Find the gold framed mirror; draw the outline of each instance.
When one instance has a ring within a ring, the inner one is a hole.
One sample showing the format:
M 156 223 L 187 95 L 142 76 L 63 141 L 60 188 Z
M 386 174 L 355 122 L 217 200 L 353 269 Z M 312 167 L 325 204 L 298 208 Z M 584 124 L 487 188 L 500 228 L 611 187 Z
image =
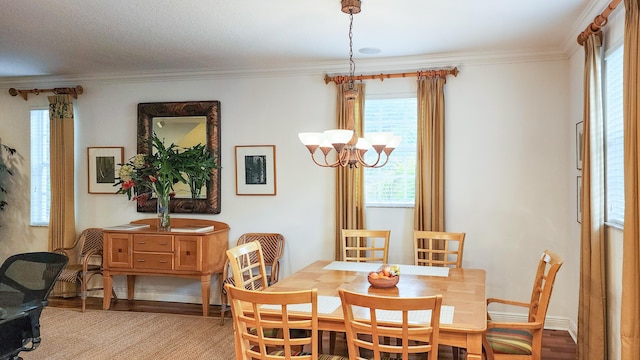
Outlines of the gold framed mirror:
M 194 130 L 204 127 L 205 131 L 202 138 L 208 150 L 214 156 L 217 166 L 212 172 L 210 180 L 207 184 L 204 198 L 175 197 L 170 200 L 170 213 L 219 214 L 221 210 L 220 173 L 220 101 L 197 101 L 195 102 L 168 102 L 142 103 L 138 104 L 137 149 L 137 154 L 148 154 L 152 149 L 151 140 L 153 132 L 158 130 L 160 126 L 170 126 L 173 120 L 177 123 L 184 124 L 185 122 L 193 124 Z M 138 203 L 137 212 L 157 212 L 157 198 L 152 198 L 142 204 Z M 199 125 L 201 120 L 203 126 Z

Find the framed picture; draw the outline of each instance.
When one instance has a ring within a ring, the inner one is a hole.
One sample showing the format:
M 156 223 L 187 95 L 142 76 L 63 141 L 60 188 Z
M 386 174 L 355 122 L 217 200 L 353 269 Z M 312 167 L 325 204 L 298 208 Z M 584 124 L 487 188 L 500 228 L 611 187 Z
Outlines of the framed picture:
M 123 161 L 124 147 L 88 147 L 88 192 L 94 194 L 114 194 L 117 190 L 114 186 L 117 176 L 118 170 Z
M 236 162 L 236 195 L 276 195 L 276 182 L 275 145 L 255 145 L 251 146 L 235 146 Z
M 583 134 L 583 121 L 576 124 L 576 156 L 577 168 L 578 170 L 582 170 L 582 166 Z
M 577 222 L 581 224 L 582 212 L 581 214 L 582 204 L 582 176 L 577 176 Z

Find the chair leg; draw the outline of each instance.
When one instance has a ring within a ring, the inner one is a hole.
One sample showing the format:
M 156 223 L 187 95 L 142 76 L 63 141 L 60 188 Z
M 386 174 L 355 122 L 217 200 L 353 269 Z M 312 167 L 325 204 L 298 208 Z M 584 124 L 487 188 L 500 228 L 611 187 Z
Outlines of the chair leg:
M 227 310 L 227 299 L 226 295 L 222 289 L 221 289 L 220 295 L 221 293 L 221 308 L 220 313 L 221 321 L 220 325 L 222 326 L 224 325 L 225 315 L 225 314 Z
M 329 336 L 329 353 L 331 354 L 335 354 L 336 336 L 336 332 L 334 331 L 330 331 Z
M 87 279 L 85 274 L 82 275 L 81 284 L 81 290 L 82 308 L 82 312 L 84 313 L 86 309 L 87 286 L 87 283 L 88 279 Z

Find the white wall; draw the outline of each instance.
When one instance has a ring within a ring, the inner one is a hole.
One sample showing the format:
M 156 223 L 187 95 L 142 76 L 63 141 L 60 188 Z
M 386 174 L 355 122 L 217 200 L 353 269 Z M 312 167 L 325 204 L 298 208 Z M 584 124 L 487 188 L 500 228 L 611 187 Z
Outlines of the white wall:
M 487 296 L 529 300 L 537 258 L 545 248 L 555 251 L 566 259 L 557 281 L 549 312 L 548 325 L 567 329 L 575 327 L 578 290 L 577 274 L 578 268 L 575 223 L 575 178 L 566 174 L 574 168 L 573 127 L 566 125 L 570 118 L 568 61 L 562 58 L 530 62 L 510 59 L 486 61 L 470 59 L 467 63 L 456 64 L 461 74 L 446 81 L 446 225 L 448 230 L 467 232 L 463 266 L 487 270 Z M 331 259 L 334 252 L 334 171 L 314 166 L 297 138 L 297 132 L 330 129 L 334 123 L 335 91 L 333 85 L 324 85 L 321 72 L 285 76 L 168 76 L 160 80 L 150 77 L 75 79 L 66 83 L 83 85 L 85 92 L 76 102 L 77 174 L 77 228 L 111 226 L 143 217 L 124 196 L 87 194 L 86 148 L 90 146 L 124 146 L 126 158 L 135 155 L 136 107 L 140 102 L 211 100 L 221 100 L 222 166 L 222 212 L 218 215 L 197 215 L 230 224 L 230 246 L 244 232 L 266 231 L 283 233 L 287 237 L 282 277 L 318 259 Z M 30 106 L 46 103 L 46 96 L 38 95 L 26 102 L 20 98 L 0 96 L 0 131 L 2 141 L 18 148 L 24 160 L 8 211 L 0 215 L 0 258 L 16 252 L 46 248 L 46 231 L 28 227 L 28 142 L 28 111 Z M 275 144 L 277 160 L 277 196 L 235 196 L 234 145 Z M 411 263 L 412 209 L 368 209 L 367 227 L 392 229 L 391 262 Z M 198 282 L 181 279 L 141 277 L 136 289 L 137 298 L 198 303 L 200 298 Z M 415 78 L 368 82 L 367 93 L 394 93 L 415 89 Z M 9 87 L 25 88 L 63 86 L 46 78 L 14 84 L 0 82 L 0 93 L 6 94 Z M 115 287 L 124 296 L 124 280 L 116 279 Z M 216 284 L 212 284 L 212 303 L 219 298 Z M 374 72 L 388 71 L 389 67 L 381 66 Z

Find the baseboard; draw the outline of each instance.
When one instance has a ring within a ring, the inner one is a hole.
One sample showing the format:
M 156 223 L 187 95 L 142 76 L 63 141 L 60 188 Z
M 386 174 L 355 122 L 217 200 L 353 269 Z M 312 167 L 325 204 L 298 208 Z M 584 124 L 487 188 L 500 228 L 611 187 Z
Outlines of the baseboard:
M 563 330 L 568 332 L 575 342 L 576 339 L 577 328 L 574 322 L 567 318 L 563 317 L 547 316 L 545 322 L 545 329 L 556 330 Z M 528 317 L 527 314 L 510 313 L 500 312 L 489 312 L 492 319 L 496 321 L 513 322 L 526 322 Z

